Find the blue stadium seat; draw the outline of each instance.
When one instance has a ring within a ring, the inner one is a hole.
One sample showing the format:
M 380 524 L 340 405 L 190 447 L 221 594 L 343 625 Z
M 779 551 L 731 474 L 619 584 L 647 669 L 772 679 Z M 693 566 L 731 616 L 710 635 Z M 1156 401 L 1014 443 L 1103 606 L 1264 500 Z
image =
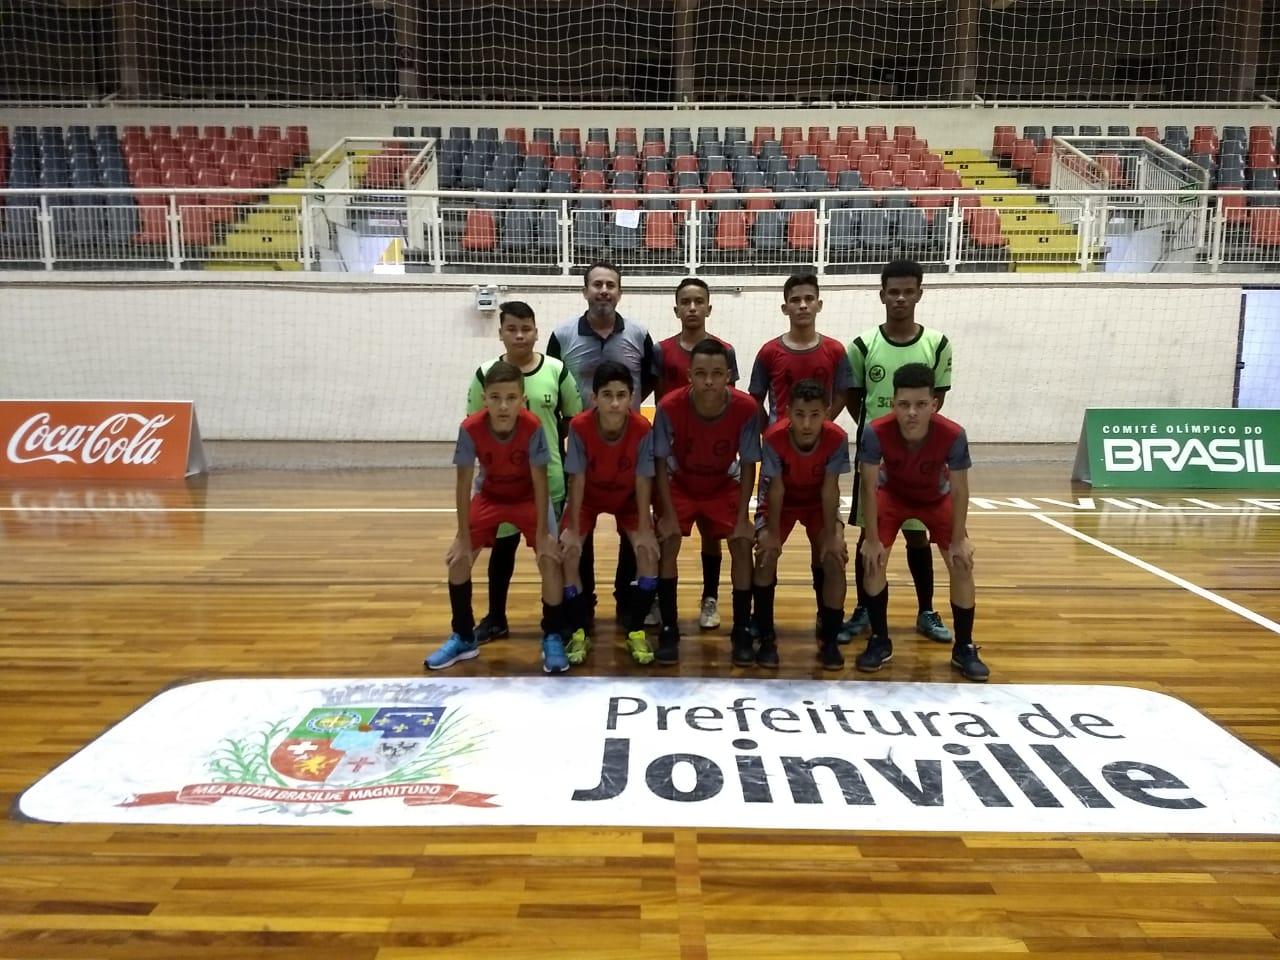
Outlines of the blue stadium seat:
M 1074 126 L 1068 125 L 1053 125 L 1051 132 L 1052 137 L 1071 137 L 1075 135 L 1075 130 Z
M 555 132 L 552 128 L 538 127 L 533 130 L 532 138 L 534 141 L 551 143 L 555 143 Z
M 664 128 L 656 127 L 645 127 L 643 138 L 644 142 L 665 142 L 666 138 Z
M 846 259 L 860 248 L 860 210 L 846 208 L 836 208 L 829 212 L 828 241 L 830 249 L 841 259 Z
M 420 127 L 420 137 L 432 139 L 439 141 L 443 139 L 441 126 L 429 125 Z
M 829 178 L 826 172 L 819 169 L 806 171 L 801 181 L 804 190 L 810 192 L 818 192 L 825 191 L 830 189 L 830 183 Z
M 415 136 L 413 126 L 407 125 L 397 125 L 393 127 L 392 135 L 396 137 L 411 138 Z
M 1102 128 L 1097 125 L 1080 125 L 1078 129 L 1078 135 L 1082 137 L 1098 137 L 1102 135 Z
M 779 209 L 757 211 L 750 231 L 751 246 L 754 251 L 765 256 L 772 254 L 779 255 L 787 249 L 787 214 Z
M 602 127 L 593 127 L 588 130 L 587 142 L 599 142 L 607 144 L 611 141 L 608 128 Z
M 474 153 L 464 156 L 461 166 L 458 182 L 462 190 L 478 190 L 482 188 L 486 171 L 486 167 L 483 157 Z
M 702 126 L 698 130 L 698 134 L 697 141 L 700 149 L 704 143 L 711 141 L 716 141 L 720 140 L 718 127 Z
M 794 172 L 797 178 L 802 178 L 806 175 L 811 172 L 820 170 L 817 157 L 810 154 L 803 154 L 796 157 L 794 168 Z
M 1107 135 L 1111 137 L 1127 137 L 1131 136 L 1130 127 L 1126 125 L 1109 125 L 1107 129 Z
M 856 170 L 846 170 L 840 172 L 837 176 L 836 188 L 839 190 L 857 190 L 863 187 L 860 173 Z

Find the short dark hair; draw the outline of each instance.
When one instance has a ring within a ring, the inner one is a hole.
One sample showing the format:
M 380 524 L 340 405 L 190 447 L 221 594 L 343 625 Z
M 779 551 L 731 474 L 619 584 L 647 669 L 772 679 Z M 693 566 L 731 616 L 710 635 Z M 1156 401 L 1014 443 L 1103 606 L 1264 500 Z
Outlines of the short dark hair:
M 596 269 L 606 269 L 612 272 L 617 276 L 620 285 L 622 277 L 619 267 L 610 261 L 598 260 L 593 262 L 584 270 L 583 277 L 584 288 L 589 281 L 591 273 Z
M 519 319 L 528 320 L 536 322 L 535 312 L 527 302 L 513 300 L 502 303 L 499 307 L 500 326 L 508 315 Z
M 893 385 L 895 393 L 901 389 L 927 388 L 932 390 L 935 385 L 935 378 L 933 369 L 928 365 L 921 363 L 908 363 L 898 368 L 893 374 Z
M 886 285 L 888 280 L 892 278 L 914 278 L 918 284 L 923 284 L 924 269 L 919 262 L 911 259 L 896 259 L 888 263 L 882 270 L 880 278 L 882 288 Z
M 675 290 L 675 294 L 677 301 L 681 290 L 690 285 L 700 287 L 710 298 L 710 292 L 708 284 L 700 278 L 694 277 L 688 277 L 680 281 Z
M 707 356 L 716 356 L 724 358 L 728 365 L 729 355 L 726 347 L 722 342 L 708 336 L 694 346 L 690 353 L 690 362 L 692 363 L 693 358 L 700 355 Z
M 603 360 L 596 368 L 593 374 L 592 383 L 593 392 L 598 392 L 611 382 L 623 382 L 629 390 L 635 392 L 634 379 L 629 369 L 622 363 L 612 360 Z
M 814 287 L 815 291 L 820 293 L 820 289 L 818 277 L 813 273 L 797 273 L 790 276 L 785 282 L 783 288 L 783 292 L 784 300 L 789 299 L 790 293 L 795 287 L 802 286 L 810 286 Z
M 519 383 L 522 393 L 524 389 L 524 375 L 521 370 L 512 364 L 499 360 L 492 365 L 486 372 L 484 376 L 484 386 L 487 390 L 489 387 L 505 383 Z
M 828 403 L 827 391 L 820 382 L 812 378 L 805 378 L 795 383 L 792 387 L 790 393 L 790 405 L 802 402 L 821 401 L 824 405 Z

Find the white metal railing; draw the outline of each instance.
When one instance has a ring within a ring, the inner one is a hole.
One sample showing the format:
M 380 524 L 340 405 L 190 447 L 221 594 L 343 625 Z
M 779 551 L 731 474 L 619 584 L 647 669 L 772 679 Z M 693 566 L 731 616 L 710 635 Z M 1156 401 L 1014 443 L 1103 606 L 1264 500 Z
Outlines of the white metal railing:
M 177 271 L 205 265 L 282 265 L 304 270 L 335 269 L 327 256 L 329 240 L 316 229 L 316 216 L 340 198 L 347 234 L 374 248 L 399 239 L 405 271 L 439 275 L 502 270 L 508 274 L 567 274 L 602 255 L 620 261 L 632 273 L 745 273 L 801 265 L 829 274 L 869 271 L 893 256 L 907 255 L 945 272 L 1036 268 L 1140 272 L 1280 269 L 1280 244 L 1273 221 L 1280 194 L 1264 191 L 1105 191 L 1075 186 L 1065 190 L 1019 190 L 1026 198 L 1047 197 L 1050 203 L 994 207 L 983 198 L 1011 198 L 1011 190 L 875 190 L 763 193 L 670 194 L 567 194 L 361 189 L 270 189 L 245 202 L 243 188 L 0 190 L 0 267 L 48 270 L 97 263 L 108 269 L 119 262 Z M 1145 249 L 1105 226 L 1140 209 L 1134 203 L 1150 199 L 1173 206 L 1191 198 L 1206 210 L 1193 257 L 1170 261 L 1165 248 Z

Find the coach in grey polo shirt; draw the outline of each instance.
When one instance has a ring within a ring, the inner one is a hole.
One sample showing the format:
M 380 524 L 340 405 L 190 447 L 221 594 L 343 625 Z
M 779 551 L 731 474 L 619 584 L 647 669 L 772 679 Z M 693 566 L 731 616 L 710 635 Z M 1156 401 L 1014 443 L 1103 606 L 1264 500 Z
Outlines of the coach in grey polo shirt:
M 584 274 L 583 296 L 589 306 L 583 314 L 556 327 L 549 339 L 546 352 L 549 356 L 561 359 L 577 381 L 585 409 L 592 406 L 592 380 L 595 369 L 602 360 L 609 359 L 622 363 L 633 374 L 633 409 L 639 410 L 642 400 L 652 392 L 657 382 L 653 374 L 654 344 L 644 326 L 624 319 L 616 310 L 622 293 L 620 270 L 610 262 L 598 261 L 587 268 Z

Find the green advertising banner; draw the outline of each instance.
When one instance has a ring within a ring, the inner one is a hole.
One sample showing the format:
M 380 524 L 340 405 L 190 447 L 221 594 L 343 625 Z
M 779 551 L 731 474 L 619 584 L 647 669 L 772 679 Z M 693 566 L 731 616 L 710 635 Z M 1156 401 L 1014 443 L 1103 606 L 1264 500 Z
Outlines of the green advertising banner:
M 1152 488 L 1237 488 L 1280 489 L 1280 409 L 1179 409 L 1119 408 L 1085 410 L 1072 477 L 1099 487 Z

